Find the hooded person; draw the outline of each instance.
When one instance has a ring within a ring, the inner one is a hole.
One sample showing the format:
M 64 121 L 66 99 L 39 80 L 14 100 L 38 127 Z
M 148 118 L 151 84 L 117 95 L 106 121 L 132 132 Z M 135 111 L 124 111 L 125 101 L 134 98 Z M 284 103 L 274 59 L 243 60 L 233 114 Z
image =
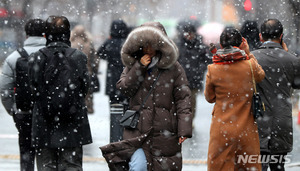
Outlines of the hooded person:
M 109 98 L 110 107 L 111 115 L 110 113 L 111 118 L 110 137 L 110 142 L 114 142 L 122 140 L 122 128 L 119 124 L 120 116 L 122 115 L 115 111 L 118 109 L 122 111 L 128 106 L 128 98 L 121 93 L 116 87 L 116 83 L 120 77 L 124 67 L 122 63 L 121 56 L 121 50 L 122 46 L 125 41 L 128 34 L 128 28 L 126 24 L 123 20 L 114 20 L 111 24 L 110 32 L 110 36 L 99 48 L 97 53 L 101 59 L 106 60 L 107 62 L 106 82 L 105 87 L 105 93 Z
M 109 96 L 110 102 L 111 104 L 120 103 L 126 103 L 127 99 L 121 94 L 119 90 L 116 89 L 116 82 L 118 81 L 123 70 L 123 65 L 121 59 L 121 49 L 124 42 L 128 34 L 128 29 L 126 23 L 122 20 L 115 20 L 111 23 L 110 34 L 110 38 L 109 38 L 99 47 L 98 52 L 97 52 L 100 58 L 107 61 L 108 62 L 107 67 L 106 81 L 105 94 Z
M 185 72 L 181 65 L 177 62 L 178 56 L 178 50 L 174 42 L 168 37 L 163 25 L 158 22 L 147 22 L 133 30 L 129 35 L 122 48 L 121 53 L 122 62 L 125 66 L 119 81 L 117 83 L 117 87 L 122 93 L 130 98 L 129 109 L 134 110 L 139 110 L 140 114 L 138 125 L 136 129 L 130 129 L 124 128 L 123 141 L 109 144 L 100 148 L 111 170 L 118 170 L 118 168 L 126 169 L 149 170 L 182 170 L 182 161 L 181 146 L 184 139 L 192 137 L 192 118 L 190 101 L 191 99 L 191 94 Z
M 192 113 L 194 118 L 196 112 L 197 96 L 198 92 L 203 92 L 203 82 L 208 63 L 211 63 L 211 59 L 209 59 L 209 53 L 208 48 L 202 41 L 202 37 L 196 33 L 196 27 L 192 21 L 183 21 L 178 24 L 177 29 L 179 33 L 177 41 L 177 45 L 179 49 L 179 62 L 185 70 L 192 94 Z

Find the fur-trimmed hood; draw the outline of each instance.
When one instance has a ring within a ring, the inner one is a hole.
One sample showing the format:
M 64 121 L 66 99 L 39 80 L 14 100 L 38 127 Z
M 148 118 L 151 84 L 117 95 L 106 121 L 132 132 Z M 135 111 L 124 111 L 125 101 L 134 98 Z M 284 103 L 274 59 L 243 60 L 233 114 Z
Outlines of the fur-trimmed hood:
M 175 44 L 167 35 L 163 27 L 160 23 L 156 22 L 152 22 L 150 23 L 146 23 L 135 29 L 129 34 L 122 48 L 121 53 L 121 57 L 123 64 L 127 67 L 131 68 L 137 59 L 138 60 L 141 56 L 135 57 L 137 52 L 141 51 L 141 48 L 148 44 L 151 44 L 153 48 L 161 53 L 161 57 L 158 63 L 157 62 L 157 67 L 163 69 L 167 69 L 171 67 L 177 60 L 179 55 L 177 46 Z

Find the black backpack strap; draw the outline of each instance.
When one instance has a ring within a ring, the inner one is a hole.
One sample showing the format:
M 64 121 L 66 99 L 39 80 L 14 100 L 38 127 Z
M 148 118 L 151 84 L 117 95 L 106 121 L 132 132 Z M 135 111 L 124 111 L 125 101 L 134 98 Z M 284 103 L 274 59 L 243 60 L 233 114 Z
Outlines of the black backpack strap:
M 43 48 L 39 50 L 40 52 L 46 56 L 46 57 L 51 56 L 53 55 L 53 51 L 51 51 L 47 48 Z M 68 57 L 72 55 L 76 50 L 77 49 L 71 48 L 67 48 L 65 51 L 65 56 Z
M 77 49 L 71 48 L 67 48 L 66 51 L 65 55 L 66 57 L 70 57 L 76 50 Z
M 22 56 L 21 57 L 25 58 L 29 58 L 29 56 L 26 50 L 22 47 L 23 48 L 19 48 L 17 49 L 18 53 Z
M 48 48 L 46 47 L 38 50 L 43 54 L 43 55 L 47 57 L 52 55 L 50 51 L 46 49 Z

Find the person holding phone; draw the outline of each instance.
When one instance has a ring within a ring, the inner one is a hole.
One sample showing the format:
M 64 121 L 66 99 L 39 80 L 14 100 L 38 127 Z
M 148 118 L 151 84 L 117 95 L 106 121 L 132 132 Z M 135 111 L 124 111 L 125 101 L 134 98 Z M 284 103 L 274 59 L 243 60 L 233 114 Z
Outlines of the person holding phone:
M 291 96 L 292 96 L 293 89 L 300 89 L 300 59 L 288 52 L 287 46 L 283 40 L 283 26 L 279 20 L 275 19 L 266 19 L 261 26 L 260 39 L 263 43 L 258 50 L 252 51 L 252 52 L 256 57 L 259 63 L 265 71 L 266 75 L 265 79 L 261 83 L 257 84 L 257 89 L 260 94 L 263 101 L 264 101 L 266 110 L 263 117 L 257 121 L 260 140 L 260 146 L 262 157 L 267 157 L 276 159 L 277 160 L 272 162 L 268 161 L 262 163 L 262 170 L 265 171 L 270 167 L 271 171 L 284 171 L 284 159 L 288 153 L 292 151 L 293 147 L 293 133 L 292 110 Z
M 265 74 L 261 67 L 257 62 L 254 56 L 250 53 L 248 44 L 246 39 L 242 37 L 239 31 L 236 28 L 230 27 L 225 28 L 220 37 L 220 43 L 222 48 L 216 51 L 211 48 L 211 50 L 215 53 L 213 57 L 213 64 L 208 65 L 204 94 L 207 101 L 215 104 L 213 109 L 208 153 L 208 162 L 207 160 L 208 171 L 247 170 L 260 170 L 261 166 L 258 160 L 246 161 L 239 160 L 242 158 L 247 158 L 250 156 L 257 156 L 260 154 L 258 133 L 257 132 L 257 127 L 252 112 L 252 105 L 253 88 L 251 66 L 253 69 L 254 77 L 256 82 L 260 82 L 264 78 Z

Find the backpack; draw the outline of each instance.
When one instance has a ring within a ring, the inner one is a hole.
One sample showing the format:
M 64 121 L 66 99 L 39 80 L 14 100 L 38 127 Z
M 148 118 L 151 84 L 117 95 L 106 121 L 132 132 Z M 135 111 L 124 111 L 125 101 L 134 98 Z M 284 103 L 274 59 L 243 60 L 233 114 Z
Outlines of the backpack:
M 71 115 L 71 114 L 75 113 L 78 108 L 76 106 L 79 104 L 78 97 L 80 93 L 80 84 L 78 80 L 79 76 L 77 70 L 73 67 L 77 65 L 68 58 L 77 50 L 72 48 L 54 50 L 50 50 L 46 48 L 40 49 L 46 58 L 46 62 L 44 66 L 43 72 L 43 94 L 41 100 L 42 107 L 45 112 L 50 116 L 54 116 L 58 117 L 61 121 L 64 117 L 60 117 L 67 114 Z
M 16 71 L 15 80 L 16 78 L 15 85 L 15 100 L 17 109 L 21 110 L 22 111 L 29 111 L 33 109 L 33 97 L 31 89 L 29 84 L 28 69 L 28 62 L 29 56 L 25 49 L 23 48 L 22 48 L 17 49 L 17 50 L 21 56 L 21 57 L 17 59 L 16 64 L 15 73 Z

